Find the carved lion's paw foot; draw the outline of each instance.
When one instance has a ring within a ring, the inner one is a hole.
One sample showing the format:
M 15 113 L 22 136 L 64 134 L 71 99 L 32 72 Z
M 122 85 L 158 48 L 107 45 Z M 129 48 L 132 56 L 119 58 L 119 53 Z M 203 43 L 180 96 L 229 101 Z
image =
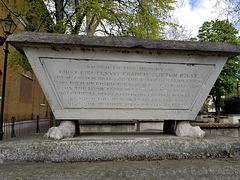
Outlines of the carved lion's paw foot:
M 62 121 L 58 127 L 54 127 L 50 128 L 46 134 L 43 136 L 46 138 L 52 139 L 59 140 L 64 138 L 73 137 L 75 133 L 75 126 L 74 122 L 70 121 Z
M 191 126 L 189 122 L 190 121 L 180 121 L 182 122 L 178 122 L 176 130 L 176 135 L 182 137 L 188 137 L 201 138 L 205 137 L 205 132 L 198 126 Z

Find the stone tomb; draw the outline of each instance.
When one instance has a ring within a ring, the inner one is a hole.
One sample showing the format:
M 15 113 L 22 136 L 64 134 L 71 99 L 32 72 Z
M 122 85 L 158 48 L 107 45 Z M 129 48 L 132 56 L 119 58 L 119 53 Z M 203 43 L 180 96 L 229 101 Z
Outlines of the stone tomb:
M 90 37 L 84 36 L 25 32 L 20 34 L 9 36 L 8 42 L 26 54 L 44 92 L 56 119 L 61 120 L 86 120 L 91 121 L 102 120 L 106 121 L 129 120 L 167 120 L 176 120 L 185 121 L 194 120 L 228 58 L 238 55 L 240 51 L 238 47 L 227 44 L 171 41 L 157 40 L 153 40 L 129 37 Z

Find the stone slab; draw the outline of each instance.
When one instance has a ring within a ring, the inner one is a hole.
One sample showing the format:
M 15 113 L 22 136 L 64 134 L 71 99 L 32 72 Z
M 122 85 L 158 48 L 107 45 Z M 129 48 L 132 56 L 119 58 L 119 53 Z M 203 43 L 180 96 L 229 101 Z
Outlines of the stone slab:
M 240 114 L 229 114 L 228 117 L 229 123 L 231 123 L 235 124 L 240 123 Z
M 226 128 L 221 127 L 219 128 L 203 128 L 201 129 L 207 133 L 205 134 L 213 134 L 225 136 L 238 137 L 240 137 L 239 128 L 240 130 L 240 128 L 234 127 L 236 128 L 232 127 Z
M 162 133 L 163 129 L 163 125 L 164 121 L 160 121 L 156 122 L 152 121 L 154 122 L 147 121 L 147 122 L 148 123 L 144 122 L 139 121 L 137 125 L 138 125 L 138 131 L 161 131 Z
M 111 120 L 194 120 L 227 59 L 240 53 L 240 48 L 226 44 L 171 41 L 155 40 L 127 37 L 92 37 L 64 35 L 40 33 L 22 33 L 8 37 L 8 42 L 24 52 L 27 56 L 44 92 L 56 119 L 63 120 Z
M 136 130 L 135 124 L 125 124 L 121 125 L 80 125 L 80 127 L 81 133 L 88 132 L 135 132 Z
M 41 58 L 41 62 L 54 88 L 61 105 L 65 109 L 143 109 L 189 110 L 193 105 L 200 92 L 201 88 L 209 77 L 214 67 L 213 65 L 198 65 L 190 66 L 186 64 L 170 64 L 153 63 L 151 64 L 139 62 L 111 62 L 100 61 L 59 59 Z
M 113 37 L 114 36 L 109 37 L 93 36 L 94 37 L 85 36 L 61 34 L 48 33 L 28 32 L 25 32 L 8 36 L 7 41 L 14 46 L 20 50 L 23 50 L 23 46 L 22 48 L 21 45 L 26 44 L 33 46 L 45 46 L 47 45 L 53 49 L 54 49 L 52 45 L 62 45 L 68 47 L 77 46 L 81 46 L 86 48 L 93 47 L 121 48 L 134 49 L 171 50 L 176 52 L 177 51 L 194 51 L 195 53 L 204 52 L 208 52 L 214 54 L 219 54 L 229 56 L 235 56 L 239 54 L 239 47 L 224 43 L 216 43 L 212 42 L 210 43 L 202 42 L 180 41 L 163 40 L 145 39 L 140 38 L 136 37 L 127 36 Z
M 177 159 L 204 158 L 225 157 L 231 155 L 236 157 L 240 157 L 240 139 L 235 137 L 228 137 L 213 135 L 208 135 L 203 139 L 199 139 L 173 136 L 156 133 L 151 132 L 151 133 L 143 132 L 139 133 L 82 133 L 81 136 L 69 139 L 61 140 L 51 140 L 43 139 L 42 134 L 32 134 L 32 135 L 0 142 L 0 162 L 20 162 L 29 161 L 36 162 L 69 162 L 92 161 L 98 161 L 124 159 L 132 160 L 139 159 Z

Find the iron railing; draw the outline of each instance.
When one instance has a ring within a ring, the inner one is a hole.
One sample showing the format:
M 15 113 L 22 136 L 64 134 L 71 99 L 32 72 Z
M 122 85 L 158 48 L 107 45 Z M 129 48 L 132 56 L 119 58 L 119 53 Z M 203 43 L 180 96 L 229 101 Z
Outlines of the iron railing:
M 3 140 L 9 139 L 15 137 L 17 137 L 25 135 L 32 133 L 46 133 L 47 131 L 50 127 L 50 119 L 40 119 L 38 115 L 36 120 L 20 121 L 16 121 L 16 118 L 14 117 L 11 118 L 11 122 L 7 123 L 3 123 L 3 132 L 4 132 L 3 136 Z

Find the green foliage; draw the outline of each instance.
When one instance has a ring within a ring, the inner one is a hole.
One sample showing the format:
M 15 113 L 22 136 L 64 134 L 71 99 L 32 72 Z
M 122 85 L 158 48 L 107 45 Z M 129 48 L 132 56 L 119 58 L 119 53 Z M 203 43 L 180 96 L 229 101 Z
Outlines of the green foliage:
M 22 69 L 24 73 L 28 72 L 32 72 L 32 70 L 31 65 L 30 65 L 28 60 L 27 60 L 26 56 L 25 56 L 19 52 L 18 51 L 14 51 L 10 54 L 10 58 L 8 60 L 8 67 L 10 67 L 14 73 L 18 73 L 20 68 L 22 68 Z
M 210 94 L 212 96 L 218 115 L 219 113 L 218 111 L 221 105 L 221 101 L 222 101 L 221 97 L 225 95 L 232 94 L 234 91 L 236 86 L 239 79 L 240 71 L 240 57 L 235 57 L 229 60 L 228 60 L 220 74 L 211 91 Z M 199 34 L 197 35 L 197 39 L 202 42 L 213 42 L 230 43 L 234 45 L 238 45 L 239 43 L 238 34 L 238 30 L 235 28 L 233 26 L 228 20 L 217 20 L 209 22 L 204 22 L 202 26 L 201 26 L 199 30 Z
M 172 0 L 135 0 L 131 1 L 125 0 L 122 1 L 114 0 L 107 1 L 89 0 L 86 1 L 82 0 L 77 3 L 70 1 L 68 2 L 70 3 L 65 6 L 72 10 L 67 12 L 69 18 L 64 23 L 66 29 L 65 33 L 69 29 L 72 34 L 78 34 L 79 32 L 88 35 L 94 35 L 95 32 L 99 32 L 103 35 L 126 35 L 142 37 L 147 38 L 161 38 L 161 34 L 163 29 L 164 24 L 166 24 L 165 20 L 169 11 L 174 9 L 171 5 L 174 1 Z
M 211 91 L 211 95 L 220 97 L 226 95 L 230 95 L 235 92 L 234 91 L 238 81 L 240 72 L 240 59 L 239 57 L 235 57 L 235 58 L 228 60 L 220 74 Z
M 228 114 L 240 114 L 240 97 L 238 96 L 234 96 L 230 98 L 226 98 L 224 101 L 224 112 Z
M 232 22 L 231 24 L 228 20 L 217 20 L 213 21 L 213 20 L 209 22 L 204 22 L 202 26 L 200 28 L 197 36 L 200 42 L 213 42 L 230 43 L 236 45 L 238 45 L 239 42 L 237 37 L 238 31 L 235 27 L 234 29 Z
M 53 21 L 45 5 L 43 0 L 18 0 L 16 4 L 15 0 L 5 2 L 1 0 L 0 3 L 0 10 L 11 13 L 14 19 L 15 23 L 20 24 L 21 24 L 28 30 L 34 31 L 32 30 L 45 31 L 45 33 L 48 28 L 49 30 L 50 25 Z M 0 17 L 0 18 L 4 18 L 5 17 Z
M 97 31 L 101 35 L 125 35 L 136 36 L 146 38 L 162 38 L 163 31 L 165 24 L 172 24 L 166 22 L 169 12 L 174 9 L 172 5 L 176 2 L 173 0 L 113 0 L 106 1 L 98 0 L 19 0 L 19 2 L 8 5 L 13 7 L 15 16 L 20 17 L 24 20 L 28 27 L 28 30 L 35 30 L 39 31 L 60 33 L 77 34 L 94 35 Z
M 90 35 L 89 36 L 97 35 L 112 36 L 120 36 L 124 35 L 155 39 L 161 39 L 163 36 L 163 29 L 166 24 L 173 26 L 175 24 L 167 23 L 168 13 L 175 8 L 173 8 L 174 0 L 110 0 L 106 1 L 100 0 L 18 0 L 17 4 L 14 0 L 12 4 L 0 3 L 0 7 L 2 10 L 12 9 L 12 14 L 19 19 L 26 28 L 27 31 L 33 31 L 35 30 L 45 32 Z M 25 71 L 29 68 L 24 61 L 24 64 L 15 58 L 19 57 L 16 55 L 11 61 L 10 66 L 13 68 L 22 67 Z

